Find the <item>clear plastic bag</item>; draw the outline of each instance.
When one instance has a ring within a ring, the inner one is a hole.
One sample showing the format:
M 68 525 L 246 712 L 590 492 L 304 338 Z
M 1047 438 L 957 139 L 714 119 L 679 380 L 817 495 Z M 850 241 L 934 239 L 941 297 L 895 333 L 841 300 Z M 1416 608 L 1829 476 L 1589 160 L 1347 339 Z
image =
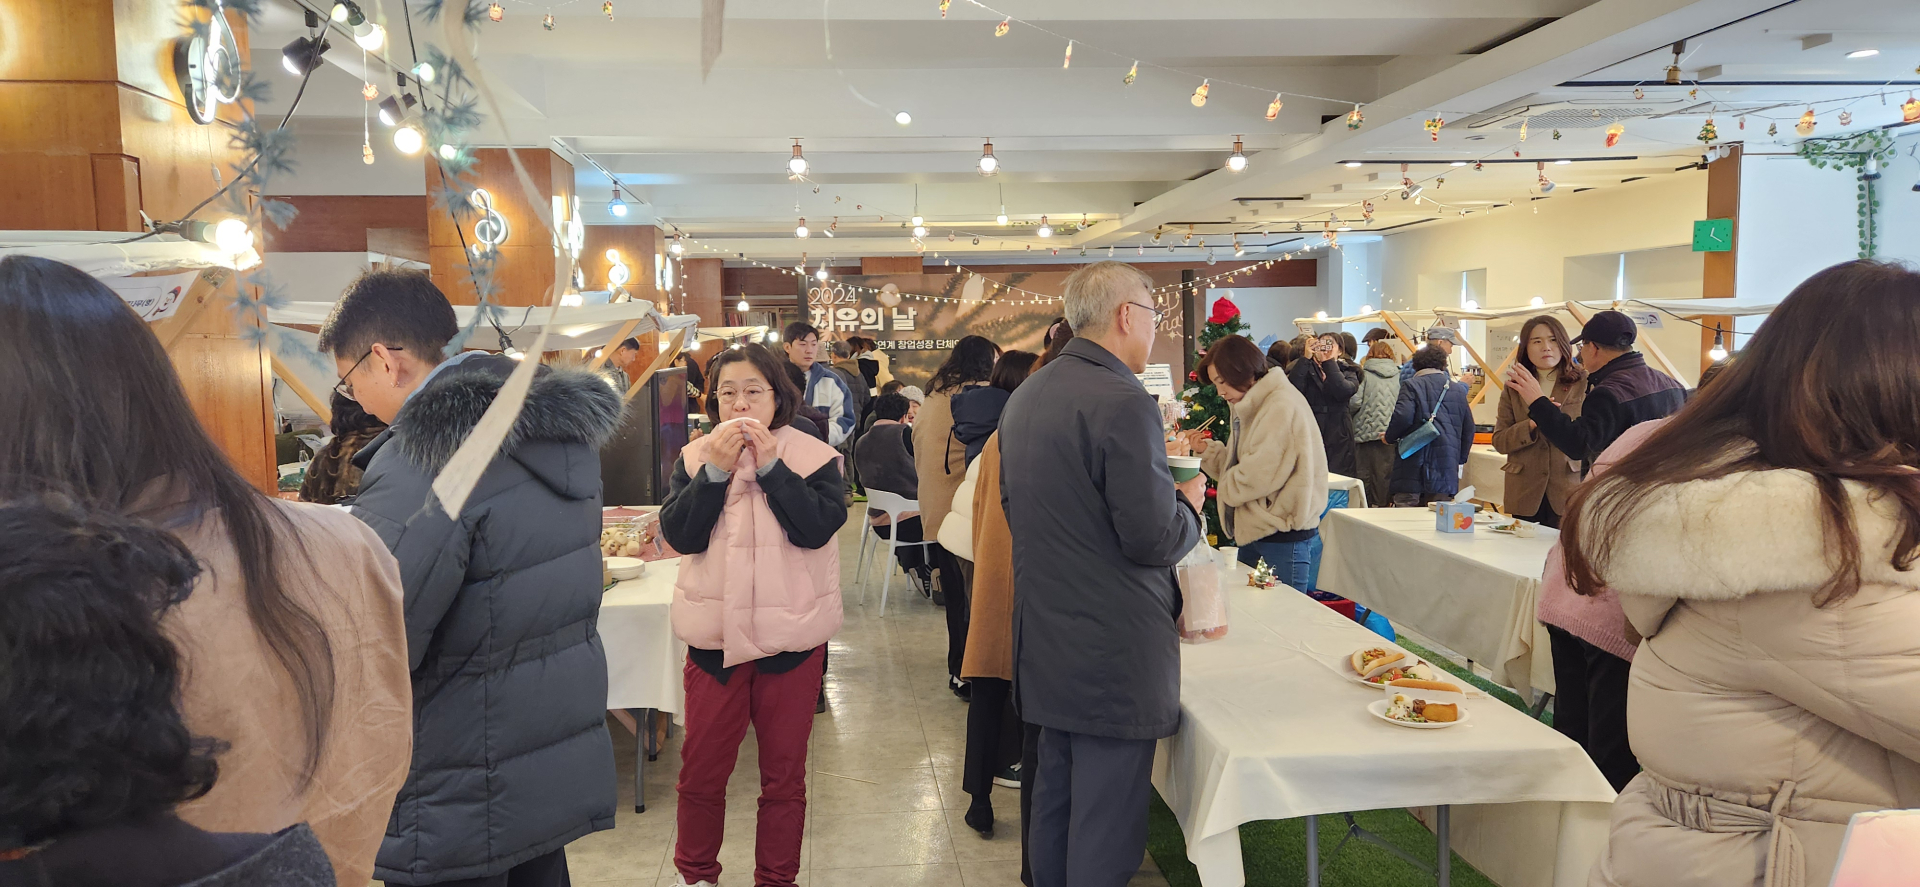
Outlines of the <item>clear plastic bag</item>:
M 1207 643 L 1226 636 L 1229 621 L 1228 588 L 1235 573 L 1225 552 L 1213 548 L 1202 541 L 1175 566 L 1183 597 L 1183 607 L 1178 623 L 1181 642 L 1192 644 Z

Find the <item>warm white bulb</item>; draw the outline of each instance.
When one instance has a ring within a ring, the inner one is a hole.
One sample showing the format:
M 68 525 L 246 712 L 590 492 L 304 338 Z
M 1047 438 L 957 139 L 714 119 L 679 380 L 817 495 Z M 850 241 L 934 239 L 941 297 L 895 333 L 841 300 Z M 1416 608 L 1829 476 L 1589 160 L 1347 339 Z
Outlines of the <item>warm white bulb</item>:
M 1354 161 L 1350 161 L 1343 164 L 1347 168 L 1358 168 L 1364 165 L 1360 162 Z
M 1009 217 L 1003 212 L 996 217 L 996 221 L 998 225 L 1004 226 L 1009 224 Z
M 684 246 L 677 240 L 676 240 L 670 244 L 669 251 L 676 256 L 684 253 Z
M 527 358 L 525 352 L 514 350 L 507 352 L 507 354 L 510 359 L 517 361 L 523 361 Z
M 1049 224 L 1041 224 L 1036 232 L 1039 237 L 1050 237 L 1053 232 Z
M 911 115 L 905 111 L 900 111 L 895 116 L 896 123 L 903 126 L 911 124 L 912 119 Z
M 1367 304 L 1362 304 L 1359 310 L 1362 315 L 1373 313 L 1373 307 Z
M 331 10 L 331 17 L 333 21 L 342 23 L 346 22 L 350 15 L 349 7 L 344 3 L 336 3 Z
M 452 160 L 457 156 L 458 150 L 455 146 L 448 144 L 444 144 L 439 147 L 438 152 L 441 158 L 448 160 Z M 624 215 L 624 210 L 620 213 Z
M 829 275 L 827 268 L 823 266 L 816 271 L 815 276 L 817 280 L 824 281 L 828 279 Z
M 414 76 L 421 82 L 429 85 L 435 81 L 437 74 L 433 66 L 427 62 L 420 62 L 413 69 Z
M 1559 159 L 1554 161 L 1555 165 L 1568 165 L 1573 162 L 1569 159 Z
M 1875 56 L 1879 54 L 1879 49 L 1868 48 L 1850 52 L 1846 54 L 1846 58 L 1851 59 L 1857 59 Z M 1720 357 L 1715 357 L 1716 360 L 1726 355 L 1723 350 Z
M 780 333 L 776 331 L 770 331 L 764 336 L 765 341 L 777 343 L 780 339 Z
M 420 153 L 424 147 L 424 136 L 418 128 L 411 124 L 406 124 L 394 130 L 393 141 L 396 149 L 406 155 L 411 156 Z
M 924 238 L 928 233 L 928 229 L 922 225 L 916 224 L 912 231 L 915 238 Z
M 1530 301 L 1530 307 L 1535 308 L 1539 308 L 1544 307 L 1545 303 L 1543 297 L 1535 296 Z
M 979 168 L 982 173 L 991 174 L 997 170 L 997 158 L 992 155 L 983 155 L 979 161 Z
M 916 213 L 911 219 L 911 224 L 916 227 L 920 227 L 924 225 L 924 218 Z
M 224 252 L 237 255 L 251 248 L 253 244 L 253 235 L 245 221 L 238 218 L 229 218 L 221 221 L 214 227 L 213 236 L 214 245 Z
M 1227 163 L 1228 168 L 1232 171 L 1238 172 L 1244 170 L 1247 164 L 1247 159 L 1244 154 L 1237 153 L 1230 156 Z
M 294 55 L 287 55 L 283 54 L 282 60 L 284 69 L 291 75 L 297 77 L 304 76 L 304 73 L 296 62 Z
M 621 261 L 621 255 L 617 248 L 609 248 L 604 255 L 608 262 L 613 263 L 617 263 Z
M 1716 344 L 1707 352 L 1707 356 L 1712 360 L 1716 362 L 1723 360 L 1728 356 L 1728 352 L 1722 345 Z
M 750 308 L 749 303 L 744 299 L 743 299 L 737 303 L 736 308 L 738 312 L 747 312 Z
M 793 156 L 788 163 L 791 174 L 796 175 L 804 175 L 808 168 L 808 164 L 805 158 L 800 156 Z
M 1315 312 L 1314 316 L 1316 321 L 1326 321 L 1328 317 L 1327 311 L 1320 310 Z
M 561 295 L 560 304 L 563 307 L 578 307 L 584 304 L 583 296 L 578 293 L 569 293 Z
M 376 52 L 383 46 L 385 38 L 385 31 L 378 23 L 366 23 L 365 29 L 355 34 L 355 43 L 368 52 Z
M 796 238 L 804 239 L 810 237 L 810 229 L 804 224 L 798 224 L 794 231 Z
M 1463 306 L 1466 310 L 1475 311 L 1479 309 L 1479 304 L 1477 300 L 1469 299 L 1464 302 Z

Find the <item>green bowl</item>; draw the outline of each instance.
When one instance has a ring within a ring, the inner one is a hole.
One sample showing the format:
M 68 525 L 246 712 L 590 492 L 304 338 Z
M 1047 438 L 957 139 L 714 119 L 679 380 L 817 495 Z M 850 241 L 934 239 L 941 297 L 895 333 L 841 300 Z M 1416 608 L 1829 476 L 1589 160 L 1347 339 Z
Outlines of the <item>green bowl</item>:
M 1168 463 L 1174 480 L 1178 483 L 1183 483 L 1191 480 L 1200 474 L 1200 456 L 1168 456 Z

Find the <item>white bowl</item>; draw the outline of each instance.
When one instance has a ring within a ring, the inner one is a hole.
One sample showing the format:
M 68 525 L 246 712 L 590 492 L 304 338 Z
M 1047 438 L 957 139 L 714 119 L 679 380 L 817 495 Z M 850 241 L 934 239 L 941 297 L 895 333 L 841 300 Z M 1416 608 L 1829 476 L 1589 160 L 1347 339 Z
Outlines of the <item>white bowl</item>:
M 640 578 L 645 575 L 646 565 L 644 561 L 637 558 L 623 557 L 604 557 L 605 564 L 609 574 L 617 581 L 622 581 Z

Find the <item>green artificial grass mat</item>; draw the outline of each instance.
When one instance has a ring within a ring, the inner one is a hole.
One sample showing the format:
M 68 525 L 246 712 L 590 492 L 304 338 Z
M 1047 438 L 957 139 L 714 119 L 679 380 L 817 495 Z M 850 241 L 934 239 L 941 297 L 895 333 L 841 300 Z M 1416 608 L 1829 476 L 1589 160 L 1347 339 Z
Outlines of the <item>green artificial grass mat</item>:
M 1376 845 L 1355 839 L 1335 857 L 1328 857 L 1345 834 L 1345 820 L 1337 815 L 1320 816 L 1322 887 L 1426 887 L 1435 879 Z M 1250 822 L 1239 827 L 1247 887 L 1295 887 L 1306 882 L 1304 819 Z M 1184 836 L 1171 809 L 1155 793 L 1150 813 L 1148 850 L 1172 887 L 1200 887 L 1198 873 L 1187 857 Z M 1404 809 L 1355 812 L 1356 823 L 1431 865 L 1437 851 L 1433 834 Z M 1401 636 L 1395 641 L 1408 651 L 1466 681 L 1504 703 L 1526 714 L 1530 708 L 1516 693 L 1475 675 L 1467 668 Z M 1462 887 L 1493 887 L 1492 882 L 1455 855 L 1452 860 L 1453 883 Z M 1551 726 L 1551 713 L 1540 719 Z
M 1376 845 L 1353 839 L 1335 857 L 1328 857 L 1345 833 L 1345 820 L 1336 814 L 1319 817 L 1323 887 L 1430 887 L 1435 879 Z M 1304 819 L 1245 823 L 1240 829 L 1246 887 L 1296 887 L 1306 883 Z M 1200 887 L 1196 869 L 1187 859 L 1184 838 L 1172 810 L 1155 794 L 1150 813 L 1148 849 L 1171 887 Z M 1430 865 L 1436 857 L 1435 836 L 1403 809 L 1355 812 L 1356 822 Z M 1452 866 L 1453 883 L 1459 887 L 1493 887 L 1493 883 L 1455 855 Z

